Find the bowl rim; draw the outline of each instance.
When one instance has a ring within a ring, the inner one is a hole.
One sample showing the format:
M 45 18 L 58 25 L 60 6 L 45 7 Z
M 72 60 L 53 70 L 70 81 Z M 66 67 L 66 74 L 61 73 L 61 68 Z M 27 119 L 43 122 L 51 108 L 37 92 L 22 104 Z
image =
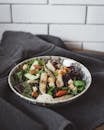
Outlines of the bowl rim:
M 46 105 L 44 104 L 51 105 L 58 104 L 67 103 L 72 101 L 83 95 L 89 88 L 91 85 L 92 81 L 92 77 L 90 72 L 87 68 L 86 66 L 81 63 L 71 58 L 60 56 L 55 56 L 51 55 L 53 56 L 40 56 L 29 58 L 25 60 L 24 60 L 13 67 L 8 76 L 8 83 L 10 88 L 15 94 L 21 98 L 34 104 L 41 104 Z M 18 69 L 18 66 L 28 61 L 39 58 L 45 58 L 43 59 L 48 58 L 50 57 L 53 57 L 54 58 L 58 57 L 64 59 L 71 60 L 76 63 L 80 64 L 82 68 L 83 67 L 87 72 L 88 77 L 89 75 L 89 81 L 87 85 L 84 90 L 80 93 L 74 96 L 67 99 L 63 99 L 58 101 L 46 102 L 47 103 L 43 102 L 40 102 L 35 99 L 29 98 L 25 96 L 24 96 L 17 91 L 16 90 L 13 86 L 11 82 L 11 77 L 13 73 L 16 69 L 17 67 Z

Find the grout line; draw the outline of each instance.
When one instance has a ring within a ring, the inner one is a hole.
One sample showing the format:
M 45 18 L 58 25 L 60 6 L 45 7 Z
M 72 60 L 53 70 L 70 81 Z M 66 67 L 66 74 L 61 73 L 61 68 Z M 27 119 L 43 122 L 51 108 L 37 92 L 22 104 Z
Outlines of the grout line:
M 86 8 L 85 17 L 85 24 L 87 24 L 87 20 L 88 10 L 88 6 L 86 4 Z
M 35 5 L 33 6 L 37 5 L 35 6 L 40 5 L 47 5 L 47 3 L 10 3 L 13 5 Z
M 11 20 L 10 22 L 4 22 L 6 21 L 2 22 L 4 21 L 0 22 L 0 24 L 11 24 Z
M 12 3 L 0 3 L 0 5 L 10 5 Z
M 50 2 L 48 1 L 50 0 L 47 0 L 47 4 L 48 6 Z
M 49 24 L 47 24 L 47 34 L 50 35 L 49 28 Z
M 47 25 L 47 23 L 41 23 L 29 22 L 12 22 L 15 24 L 40 24 Z
M 11 3 L 0 3 L 0 5 L 6 5 L 10 4 L 15 5 L 47 5 L 47 3 L 13 3 L 9 2 Z M 48 1 L 49 0 L 47 0 L 47 1 Z
M 88 23 L 85 25 L 85 23 L 51 23 L 49 24 L 58 25 L 80 25 L 84 26 L 82 25 L 86 26 L 86 25 L 93 26 L 93 25 L 96 26 L 94 25 L 98 26 L 102 25 L 100 26 L 104 25 L 104 23 L 100 24 L 101 23 Z
M 80 3 L 76 4 L 78 3 L 74 4 L 75 3 L 71 4 L 66 3 L 68 4 L 56 4 L 52 3 L 54 4 L 50 3 L 52 5 L 62 6 L 60 5 L 65 6 L 87 6 L 85 5 L 90 6 L 104 6 L 104 4 L 78 4 Z
M 12 4 L 10 4 L 10 9 L 11 19 L 11 23 L 13 23 L 13 19 L 12 8 Z
M 84 25 L 84 23 L 45 23 L 37 22 L 39 23 L 33 22 L 12 22 L 15 24 L 47 24 L 60 25 Z M 0 22 L 1 23 L 9 23 L 7 22 Z
M 102 24 L 90 23 L 88 23 L 85 25 L 85 23 L 50 23 L 48 24 L 59 25 L 81 25 L 84 26 L 82 25 L 86 26 L 86 25 L 92 26 L 95 25 L 99 26 L 102 25 L 100 26 L 104 25 L 104 23 Z
M 104 7 L 104 4 L 95 5 L 97 4 L 89 5 L 91 4 L 87 5 L 88 6 L 96 6 L 94 7 L 98 6 L 97 7 L 101 6 Z
M 102 25 L 100 26 L 104 25 L 104 23 L 87 23 L 87 25 L 94 25 L 99 26 Z
M 86 5 L 87 4 L 52 4 L 50 3 L 51 6 L 82 6 L 82 7 Z
M 65 26 L 70 25 L 68 26 L 72 25 L 73 27 L 73 25 L 78 26 L 76 25 L 88 26 L 86 25 L 91 26 L 100 26 L 98 27 L 103 26 L 104 26 L 104 22 L 103 24 L 89 23 L 85 24 L 86 23 L 43 23 L 37 22 L 39 23 L 31 22 L 13 22 L 13 24 L 43 24 L 47 25 L 45 24 L 56 25 L 67 25 Z M 10 24 L 12 22 L 7 22 L 3 21 L 5 22 L 0 22 L 0 24 Z
M 54 5 L 58 6 L 62 6 L 60 5 L 65 6 L 87 6 L 85 5 L 90 6 L 103 6 L 104 8 L 104 4 L 53 4 L 48 1 L 50 0 L 47 0 L 47 3 L 10 3 L 12 2 L 8 3 L 0 3 L 0 5 L 6 5 L 10 4 L 15 5 L 46 5 L 50 3 L 50 5 L 54 6 Z
M 81 49 L 83 50 L 84 49 L 83 46 L 83 41 L 81 44 Z
M 19 24 L 17 25 L 22 24 L 31 24 L 32 25 L 37 24 L 42 25 L 40 24 L 45 25 L 47 25 L 47 23 L 31 23 L 19 22 L 13 22 L 13 24 Z M 11 22 L 7 22 L 3 21 L 5 22 L 0 22 L 0 24 L 11 24 Z

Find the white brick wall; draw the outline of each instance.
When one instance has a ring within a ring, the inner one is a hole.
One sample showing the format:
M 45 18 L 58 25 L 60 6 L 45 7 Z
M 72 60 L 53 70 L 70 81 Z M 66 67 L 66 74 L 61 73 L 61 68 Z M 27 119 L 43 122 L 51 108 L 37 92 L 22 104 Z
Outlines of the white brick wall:
M 64 40 L 67 47 L 71 48 L 86 49 L 99 51 L 104 52 L 104 0 L 0 0 L 0 40 L 2 36 L 2 33 L 6 30 L 13 30 L 31 32 L 35 34 L 49 34 L 61 37 Z

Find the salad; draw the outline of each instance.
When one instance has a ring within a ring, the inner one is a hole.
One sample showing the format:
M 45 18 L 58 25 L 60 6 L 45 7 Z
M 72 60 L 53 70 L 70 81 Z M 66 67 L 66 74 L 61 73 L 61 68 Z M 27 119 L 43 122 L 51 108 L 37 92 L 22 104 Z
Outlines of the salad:
M 63 64 L 61 60 L 59 59 L 48 59 L 39 58 L 35 59 L 32 59 L 23 63 L 19 65 L 12 77 L 14 82 L 14 87 L 16 90 L 17 91 L 24 96 L 28 97 L 29 98 L 35 99 L 42 102 L 45 100 L 48 101 L 53 101 L 54 99 L 63 97 L 63 98 L 68 95 L 72 96 L 71 97 L 76 95 L 80 93 L 85 89 L 86 83 L 83 79 L 83 75 L 80 69 L 75 66 L 72 64 Z

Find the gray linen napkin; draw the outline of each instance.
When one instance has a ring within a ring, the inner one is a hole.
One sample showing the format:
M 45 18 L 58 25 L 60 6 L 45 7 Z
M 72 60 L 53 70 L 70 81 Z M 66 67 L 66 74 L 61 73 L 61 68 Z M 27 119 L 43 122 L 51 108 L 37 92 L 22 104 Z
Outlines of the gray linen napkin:
M 0 95 L 0 113 L 2 113 L 0 117 L 0 129 L 7 130 L 33 130 L 31 129 L 40 130 L 44 130 L 42 129 L 49 130 L 62 130 L 67 126 L 71 129 L 75 129 L 73 128 L 72 127 L 72 123 L 66 119 L 62 116 L 55 112 L 46 108 L 30 104 L 26 102 L 25 102 L 19 98 L 12 92 L 8 86 L 7 79 L 8 74 L 13 66 L 19 62 L 27 58 L 40 55 L 44 55 L 44 53 L 47 53 L 55 48 L 55 45 L 64 47 L 64 45 L 62 41 L 58 38 L 50 36 L 42 35 L 35 36 L 29 33 L 19 32 L 5 32 L 2 39 L 0 46 Z M 51 44 L 50 41 L 53 41 L 54 44 Z
M 14 113 L 16 108 L 18 110 L 27 116 L 28 120 L 32 119 L 33 120 L 34 120 L 37 125 L 38 126 L 46 129 L 46 128 L 50 130 L 62 130 L 67 126 L 67 130 L 72 130 L 75 128 L 71 128 L 72 124 L 69 120 L 71 120 L 76 126 L 78 130 L 91 130 L 97 126 L 103 123 L 104 123 L 104 69 L 104 55 L 98 56 L 100 55 L 94 55 L 90 53 L 76 53 L 70 50 L 66 50 L 64 46 L 63 41 L 56 37 L 40 35 L 35 36 L 29 33 L 19 32 L 5 32 L 2 39 L 0 47 L 0 79 L 1 77 L 0 86 L 0 93 L 2 100 L 7 100 L 4 102 L 7 102 L 13 107 Z M 41 55 L 57 55 L 72 58 L 84 64 L 90 71 L 92 75 L 93 81 L 91 86 L 87 92 L 82 96 L 78 99 L 72 103 L 57 107 L 56 106 L 52 108 L 48 109 L 49 108 L 44 108 L 34 105 L 28 103 L 15 96 L 15 95 L 10 89 L 7 84 L 7 76 L 13 66 L 19 62 L 25 59 L 36 56 L 40 56 Z M 11 120 L 15 120 L 14 115 L 11 119 Z M 29 123 L 26 123 L 26 129 L 27 127 Z M 11 127 L 14 128 L 12 123 Z M 24 118 L 24 123 L 22 124 L 25 124 L 25 120 Z

